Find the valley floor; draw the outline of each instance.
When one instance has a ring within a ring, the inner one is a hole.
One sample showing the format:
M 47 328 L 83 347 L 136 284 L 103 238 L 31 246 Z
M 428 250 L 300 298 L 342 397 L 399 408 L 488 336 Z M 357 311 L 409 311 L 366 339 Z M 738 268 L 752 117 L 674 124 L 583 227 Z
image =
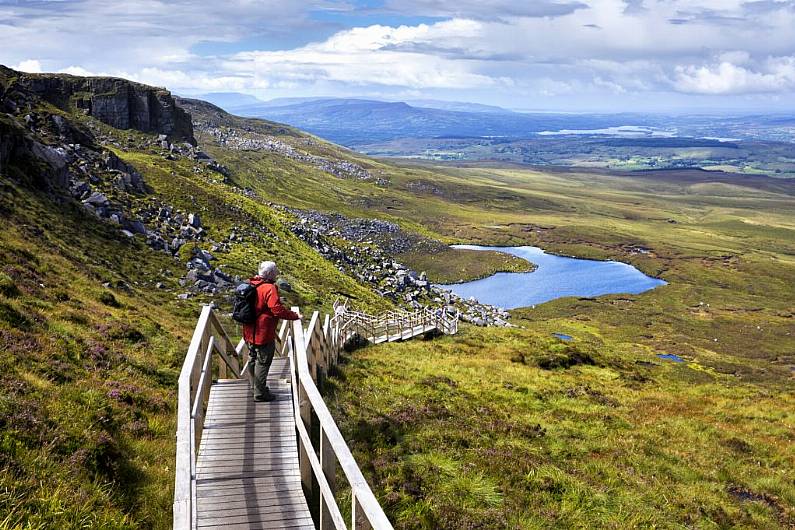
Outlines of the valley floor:
M 513 312 L 514 329 L 463 328 L 461 335 L 436 340 L 366 348 L 353 353 L 336 381 L 336 413 L 360 460 L 368 463 L 368 476 L 398 528 L 699 527 L 785 528 L 795 526 L 795 420 L 793 394 L 795 387 L 795 236 L 793 184 L 744 181 L 742 185 L 705 182 L 699 172 L 662 172 L 652 175 L 597 175 L 573 171 L 552 173 L 498 168 L 437 169 L 446 176 L 434 180 L 435 195 L 457 204 L 444 216 L 416 215 L 412 218 L 453 239 L 488 244 L 534 244 L 567 255 L 624 260 L 670 283 L 642 295 L 560 300 Z M 685 361 L 677 364 L 658 355 L 675 354 Z M 571 335 L 570 343 L 554 337 L 553 332 Z

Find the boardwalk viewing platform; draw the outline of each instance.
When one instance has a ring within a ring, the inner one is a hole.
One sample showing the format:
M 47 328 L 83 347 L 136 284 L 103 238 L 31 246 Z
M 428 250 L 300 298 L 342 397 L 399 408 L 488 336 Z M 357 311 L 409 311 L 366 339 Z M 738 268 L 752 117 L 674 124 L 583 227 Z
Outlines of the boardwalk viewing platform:
M 203 307 L 179 378 L 176 471 L 173 521 L 175 529 L 246 529 L 250 528 L 391 529 L 391 525 L 369 487 L 324 402 L 317 385 L 337 361 L 344 343 L 356 334 L 374 344 L 402 340 L 435 330 L 449 335 L 458 332 L 458 315 L 428 309 L 413 312 L 395 311 L 376 316 L 348 310 L 344 305 L 335 304 L 334 315 L 321 316 L 315 311 L 305 329 L 301 321 L 282 322 L 276 341 L 277 348 L 268 383 L 277 400 L 269 403 L 254 403 L 249 386 L 248 351 L 244 342 L 234 345 L 210 306 Z M 343 517 L 338 498 L 338 480 L 344 480 L 349 488 L 349 524 Z

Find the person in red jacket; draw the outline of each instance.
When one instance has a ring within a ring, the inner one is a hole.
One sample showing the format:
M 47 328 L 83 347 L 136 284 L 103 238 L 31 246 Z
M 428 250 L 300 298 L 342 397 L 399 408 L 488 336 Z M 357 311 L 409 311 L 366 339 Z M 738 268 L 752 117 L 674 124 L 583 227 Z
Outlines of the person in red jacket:
M 279 319 L 292 320 L 300 320 L 300 315 L 285 308 L 280 301 L 278 289 L 275 283 L 278 272 L 276 264 L 271 261 L 263 261 L 259 267 L 259 274 L 249 280 L 250 284 L 256 288 L 257 298 L 255 309 L 256 318 L 253 323 L 243 325 L 243 337 L 248 346 L 250 355 L 249 370 L 253 369 L 253 379 L 252 383 L 255 402 L 272 401 L 276 399 L 267 386 L 267 377 L 275 352 L 276 327 Z

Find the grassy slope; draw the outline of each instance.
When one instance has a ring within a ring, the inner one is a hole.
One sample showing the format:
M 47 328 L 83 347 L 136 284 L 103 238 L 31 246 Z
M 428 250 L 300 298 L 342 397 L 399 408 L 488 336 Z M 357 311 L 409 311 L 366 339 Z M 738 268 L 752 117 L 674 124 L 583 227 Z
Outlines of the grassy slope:
M 520 524 L 528 526 L 651 523 L 719 525 L 732 520 L 750 526 L 792 525 L 793 482 L 780 471 L 793 468 L 791 399 L 793 247 L 792 198 L 786 191 L 689 182 L 670 174 L 633 178 L 510 170 L 401 167 L 370 160 L 358 161 L 392 181 L 389 187 L 338 178 L 271 154 L 227 152 L 211 145 L 206 150 L 234 170 L 234 183 L 253 188 L 266 200 L 357 215 L 377 216 L 449 242 L 535 243 L 563 253 L 624 259 L 671 281 L 671 285 L 642 296 L 559 301 L 520 313 L 524 330 L 464 330 L 462 336 L 361 350 L 342 372 L 337 414 L 391 516 L 403 527 Z M 114 232 L 67 207 L 65 217 L 45 197 L 8 185 L 3 190 L 3 216 L 14 220 L 0 227 L 4 271 L 22 291 L 4 287 L 0 296 L 3 365 L 1 526 L 167 526 L 172 476 L 173 393 L 176 375 L 201 300 L 176 302 L 176 273 L 165 292 L 154 290 L 152 275 L 164 267 L 179 271 L 184 264 L 119 239 Z M 116 151 L 140 170 L 159 196 L 176 206 L 200 213 L 213 238 L 223 238 L 231 226 L 255 220 L 269 230 L 261 245 L 239 245 L 219 259 L 233 272 L 245 274 L 262 258 L 276 256 L 295 290 L 290 302 L 327 308 L 337 291 L 349 293 L 373 310 L 384 303 L 326 263 L 284 229 L 280 213 L 233 192 L 210 173 L 195 176 L 191 163 L 165 161 L 154 152 Z M 548 337 L 550 331 L 569 332 L 598 365 L 549 372 L 536 365 L 569 359 L 575 354 Z M 121 308 L 100 303 L 101 282 L 125 278 L 133 292 L 112 291 Z M 642 367 L 658 350 L 684 355 L 687 365 Z M 317 149 L 353 159 L 351 154 L 323 144 Z M 630 254 L 631 245 L 649 246 L 651 255 Z M 36 285 L 69 285 L 66 294 Z
M 613 175 L 583 171 L 541 172 L 521 169 L 397 166 L 372 160 L 366 163 L 392 182 L 387 188 L 284 169 L 280 186 L 269 172 L 259 179 L 266 155 L 215 152 L 250 186 L 287 204 L 383 217 L 449 242 L 477 242 L 487 244 L 536 244 L 564 254 L 627 261 L 672 283 L 645 295 L 559 301 L 516 313 L 523 330 L 473 330 L 440 341 L 387 345 L 358 351 L 339 375 L 336 412 L 388 513 L 400 528 L 473 528 L 655 525 L 777 527 L 794 525 L 795 490 L 787 472 L 794 467 L 792 399 L 793 305 L 795 278 L 795 236 L 793 184 L 737 177 L 727 183 L 698 172 L 665 172 L 631 175 Z M 597 364 L 552 370 L 540 368 L 581 356 L 584 351 Z M 655 353 L 676 353 L 686 358 L 686 364 L 665 364 Z M 569 348 L 549 335 L 557 330 L 577 337 Z M 460 268 L 461 258 L 443 272 L 452 278 Z M 434 256 L 418 255 L 416 262 L 427 263 Z M 652 250 L 647 255 L 634 250 L 638 245 Z
M 0 324 L 2 377 L 0 401 L 0 463 L 0 527 L 14 528 L 167 526 L 171 502 L 172 462 L 163 456 L 173 455 L 174 386 L 192 321 L 198 316 L 195 304 L 181 304 L 146 286 L 147 276 L 174 264 L 165 255 L 149 253 L 143 245 L 121 241 L 113 231 L 90 220 L 74 206 L 56 210 L 47 200 L 28 191 L 3 185 L 2 205 L 14 207 L 0 229 L 0 252 L 3 264 Z M 121 281 L 128 283 L 132 290 L 102 288 L 104 281 L 116 285 Z
M 201 146 L 218 161 L 232 170 L 231 183 L 242 188 L 250 188 L 267 200 L 299 208 L 341 213 L 353 217 L 376 217 L 398 223 L 407 230 L 451 242 L 445 233 L 428 229 L 428 211 L 435 208 L 433 216 L 457 206 L 442 200 L 431 201 L 426 197 L 418 197 L 406 187 L 407 183 L 435 180 L 434 172 L 407 170 L 366 157 L 285 126 L 262 120 L 248 119 L 231 116 L 207 104 L 187 106 L 197 119 L 206 119 L 225 127 L 231 127 L 273 137 L 301 151 L 333 160 L 349 160 L 368 170 L 375 176 L 386 179 L 399 185 L 382 186 L 360 180 L 338 178 L 313 166 L 268 151 L 235 151 L 221 146 L 211 135 L 197 132 L 197 138 Z M 444 282 L 481 278 L 499 271 L 524 271 L 529 269 L 526 262 L 513 256 L 490 252 L 474 254 L 470 251 L 450 249 L 435 255 L 408 252 L 398 257 L 402 262 L 419 271 L 425 270 L 433 282 Z M 424 212 L 422 222 L 418 222 L 410 213 L 415 209 Z
M 2 223 L 0 227 L 0 366 L 0 528 L 45 528 L 100 527 L 165 528 L 170 526 L 173 482 L 173 444 L 176 380 L 201 303 L 211 300 L 205 296 L 183 301 L 175 299 L 191 245 L 185 247 L 181 261 L 152 250 L 137 240 L 128 240 L 109 224 L 97 221 L 72 202 L 59 200 L 3 179 L 0 183 Z M 143 173 L 154 194 L 144 198 L 127 197 L 137 209 L 154 196 L 181 209 L 200 213 L 210 237 L 221 241 L 234 226 L 250 229 L 253 223 L 264 227 L 261 240 L 234 245 L 230 253 L 215 253 L 228 272 L 249 276 L 262 259 L 276 259 L 295 292 L 285 293 L 289 302 L 311 309 L 329 309 L 336 295 L 344 293 L 372 311 L 389 305 L 324 260 L 286 229 L 287 218 L 262 203 L 236 194 L 215 179 L 211 171 L 195 175 L 192 164 L 184 160 L 170 162 L 151 151 L 117 149 L 116 153 Z M 139 133 L 108 131 L 121 139 L 120 145 L 135 145 L 143 138 Z M 166 284 L 165 291 L 154 287 L 160 280 Z M 130 290 L 117 286 L 125 281 Z
M 626 260 L 669 281 L 670 285 L 640 296 L 615 296 L 589 300 L 566 299 L 513 313 L 522 330 L 470 330 L 442 341 L 381 346 L 357 352 L 340 376 L 336 415 L 355 442 L 358 458 L 370 460 L 369 477 L 399 528 L 461 528 L 627 526 L 635 525 L 774 528 L 795 525 L 795 487 L 788 472 L 795 466 L 793 405 L 795 245 L 792 186 L 772 190 L 693 182 L 693 174 L 669 173 L 632 177 L 613 177 L 571 172 L 554 174 L 518 170 L 441 168 L 435 184 L 458 198 L 474 193 L 507 195 L 503 204 L 467 212 L 454 208 L 443 219 L 434 218 L 430 210 L 416 209 L 414 218 L 437 230 L 473 241 L 494 244 L 538 244 L 561 253 Z M 539 366 L 577 357 L 580 352 L 592 357 L 596 364 L 547 371 Z M 687 362 L 672 365 L 657 358 L 656 353 L 679 353 Z M 570 347 L 549 335 L 560 331 L 576 337 Z M 636 244 L 651 248 L 650 254 L 631 253 Z

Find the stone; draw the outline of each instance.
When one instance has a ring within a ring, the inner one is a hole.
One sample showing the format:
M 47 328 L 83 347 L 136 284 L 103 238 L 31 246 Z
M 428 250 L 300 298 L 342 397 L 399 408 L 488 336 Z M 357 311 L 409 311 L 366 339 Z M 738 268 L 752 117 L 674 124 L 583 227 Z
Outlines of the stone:
M 191 227 L 198 229 L 202 227 L 200 218 L 198 214 L 191 213 L 188 217 L 188 222 Z
M 231 282 L 233 281 L 231 277 L 230 276 L 219 269 L 216 268 L 213 273 L 214 276 L 222 281 L 227 282 Z
M 135 129 L 143 132 L 164 134 L 170 138 L 195 144 L 191 115 L 177 105 L 170 92 L 161 88 L 152 87 L 119 78 L 102 77 L 52 76 L 36 76 L 20 72 L 17 83 L 22 87 L 63 110 L 69 110 L 69 106 L 73 105 L 83 112 L 106 124 L 118 129 Z
M 70 188 L 70 191 L 73 197 L 80 199 L 86 198 L 90 194 L 91 190 L 90 186 L 86 182 L 80 181 L 74 181 Z
M 88 198 L 83 201 L 84 204 L 89 204 L 95 207 L 103 206 L 109 203 L 108 198 L 104 194 L 97 192 L 93 192 Z
M 134 220 L 132 221 L 128 221 L 127 228 L 132 232 L 138 234 L 148 234 L 145 225 L 139 220 Z

